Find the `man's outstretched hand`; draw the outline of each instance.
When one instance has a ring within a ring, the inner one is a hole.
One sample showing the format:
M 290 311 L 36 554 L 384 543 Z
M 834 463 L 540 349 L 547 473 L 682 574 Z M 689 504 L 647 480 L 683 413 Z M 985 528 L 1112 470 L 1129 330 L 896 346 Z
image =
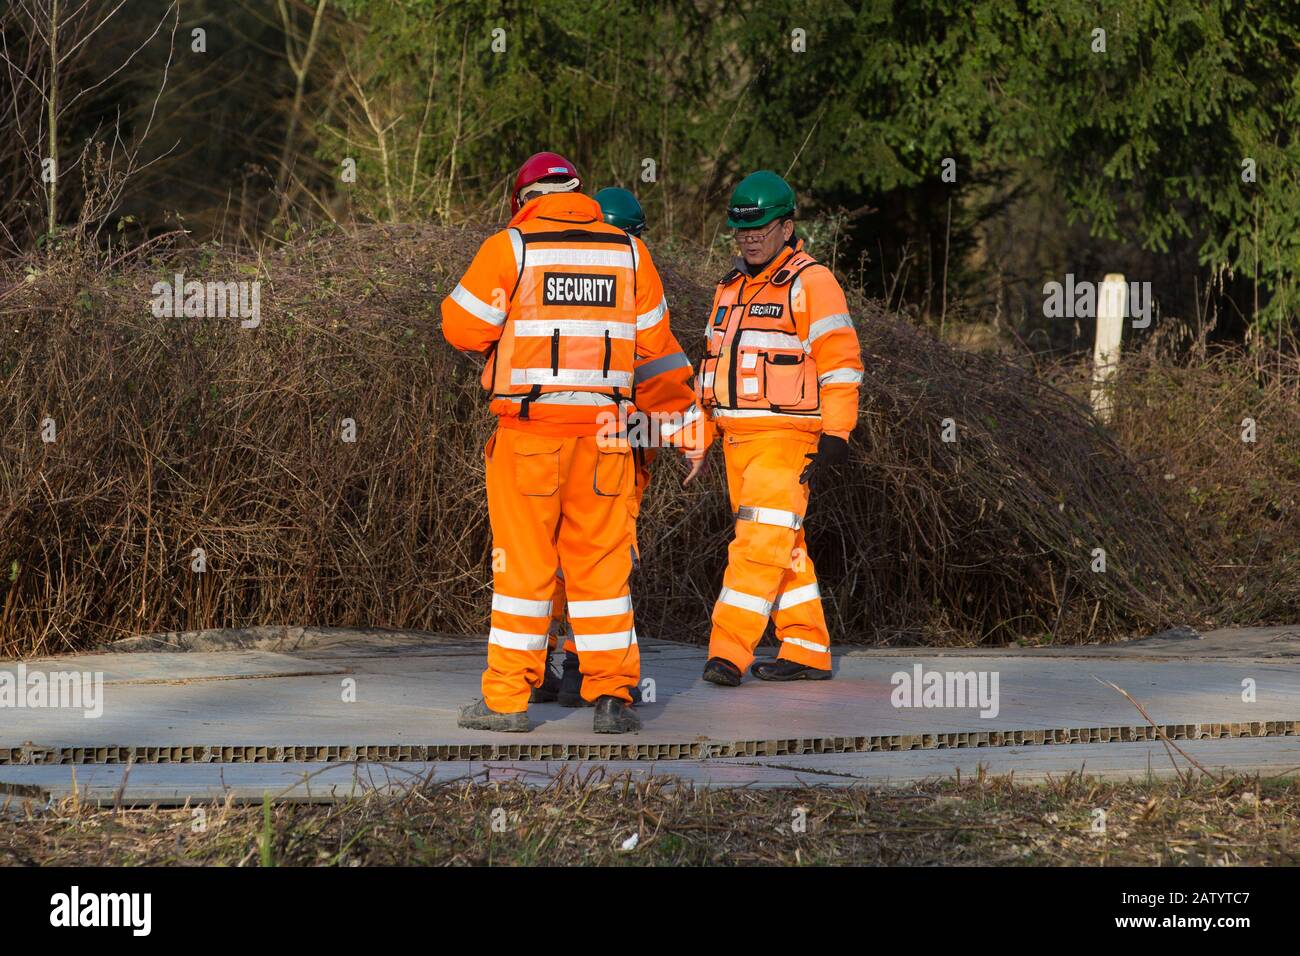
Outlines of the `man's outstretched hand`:
M 705 453 L 693 458 L 689 456 L 686 456 L 689 466 L 689 470 L 682 482 L 683 487 L 688 485 L 700 474 L 705 471 L 707 462 L 707 449 Z
M 820 436 L 817 453 L 806 454 L 808 462 L 800 476 L 800 483 L 808 483 L 811 478 L 824 475 L 828 469 L 836 468 L 848 460 L 848 442 L 841 438 L 824 433 Z

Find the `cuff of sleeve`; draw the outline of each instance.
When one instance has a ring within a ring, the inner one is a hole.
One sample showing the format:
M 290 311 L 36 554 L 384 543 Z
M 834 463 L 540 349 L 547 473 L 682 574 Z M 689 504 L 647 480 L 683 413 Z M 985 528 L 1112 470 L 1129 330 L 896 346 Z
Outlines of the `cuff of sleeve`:
M 849 439 L 850 431 L 842 431 L 826 429 L 823 429 L 823 433 L 843 440 L 847 442 Z

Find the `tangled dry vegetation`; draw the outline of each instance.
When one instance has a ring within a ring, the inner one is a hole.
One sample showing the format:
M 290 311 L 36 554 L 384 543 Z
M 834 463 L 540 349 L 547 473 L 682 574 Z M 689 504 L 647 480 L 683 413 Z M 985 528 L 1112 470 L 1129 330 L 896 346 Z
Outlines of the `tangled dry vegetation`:
M 126 255 L 107 268 L 70 255 L 0 265 L 0 560 L 0 654 L 55 654 L 138 633 L 269 624 L 372 626 L 475 633 L 486 628 L 491 544 L 483 497 L 481 449 L 491 427 L 472 362 L 446 347 L 438 331 L 437 303 L 453 286 L 485 232 L 417 226 L 379 227 L 297 241 L 264 258 L 207 247 Z M 998 643 L 1019 639 L 1071 642 L 1201 620 L 1225 603 L 1164 494 L 1076 400 L 1014 363 L 949 348 L 871 302 L 854 303 L 868 371 L 853 461 L 834 485 L 819 489 L 808 522 L 833 632 L 847 641 Z M 642 633 L 684 640 L 703 639 L 731 531 L 720 466 L 688 493 L 680 488 L 681 463 L 665 455 L 644 507 L 640 536 L 644 560 L 634 588 Z M 151 285 L 180 271 L 189 279 L 261 280 L 261 327 L 245 331 L 235 319 L 154 318 Z M 663 254 L 660 259 L 679 340 L 696 359 L 711 287 L 687 262 Z M 1231 602 L 1241 623 L 1297 615 L 1300 599 L 1249 590 Z M 355 421 L 356 442 L 341 440 L 345 418 Z M 1106 551 L 1106 572 L 1093 571 L 1098 547 Z M 952 419 L 956 441 L 943 442 L 944 419 Z M 58 431 L 54 442 L 41 440 L 47 418 Z M 192 571 L 196 548 L 204 553 L 206 572 Z M 1168 409 L 1172 429 L 1188 425 Z
M 80 805 L 69 798 L 44 808 L 32 801 L 0 798 L 0 865 L 135 865 L 332 866 L 391 865 L 665 865 L 1086 865 L 1191 866 L 1296 864 L 1300 782 L 1241 777 L 1215 783 L 1203 778 L 1175 782 L 1108 783 L 1072 774 L 1042 786 L 1017 785 L 1009 778 L 976 777 L 889 790 L 864 787 L 776 790 L 696 789 L 667 777 L 637 781 L 595 773 L 588 778 L 566 777 L 541 790 L 522 785 L 449 784 L 415 789 L 397 798 L 372 793 L 334 805 L 269 803 L 261 807 L 220 804 L 204 808 L 119 810 Z M 1096 828 L 1097 808 L 1106 812 L 1104 833 Z
M 1192 362 L 1170 362 L 1151 354 L 1136 354 L 1127 361 L 1118 384 L 1121 401 L 1113 430 L 1121 444 L 1136 458 L 1173 518 L 1189 530 L 1195 553 L 1222 597 L 1215 616 L 1220 624 L 1250 624 L 1263 619 L 1286 624 L 1300 619 L 1300 358 L 1264 373 L 1236 349 L 1224 349 Z

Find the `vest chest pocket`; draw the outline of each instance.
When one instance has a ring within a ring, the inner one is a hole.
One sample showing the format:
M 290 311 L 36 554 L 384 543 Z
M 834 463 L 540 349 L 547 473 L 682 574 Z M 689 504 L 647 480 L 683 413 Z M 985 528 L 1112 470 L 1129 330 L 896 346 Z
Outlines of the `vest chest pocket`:
M 804 399 L 805 387 L 805 356 L 802 352 L 769 350 L 764 353 L 764 370 L 767 402 L 775 406 L 796 406 Z
M 736 371 L 736 382 L 737 394 L 732 397 L 734 402 L 762 404 L 766 393 L 763 381 L 765 366 L 762 349 L 742 346 L 738 351 L 737 357 L 739 365 Z
M 550 496 L 558 490 L 560 471 L 560 452 L 563 439 L 555 437 L 521 434 L 515 438 L 513 445 L 516 487 L 523 494 L 533 496 Z

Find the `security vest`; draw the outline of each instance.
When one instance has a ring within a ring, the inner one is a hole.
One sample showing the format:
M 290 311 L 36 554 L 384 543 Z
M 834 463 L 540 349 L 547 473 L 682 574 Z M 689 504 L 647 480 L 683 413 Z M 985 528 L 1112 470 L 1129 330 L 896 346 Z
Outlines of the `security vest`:
M 791 291 L 794 278 L 817 261 L 800 249 L 789 256 L 780 268 L 763 283 L 743 282 L 744 274 L 738 268 L 723 278 L 717 287 L 707 333 L 707 353 L 701 369 L 701 397 L 704 405 L 714 408 L 765 411 L 782 414 L 817 416 L 820 408 L 817 366 L 797 333 Z
M 513 227 L 515 247 L 520 266 L 502 335 L 483 374 L 483 384 L 495 398 L 523 396 L 520 418 L 528 418 L 528 403 L 547 391 L 603 393 L 618 402 L 627 399 L 632 389 L 635 355 L 636 325 L 635 259 L 631 238 L 622 230 L 596 221 L 576 228 L 537 218 Z

